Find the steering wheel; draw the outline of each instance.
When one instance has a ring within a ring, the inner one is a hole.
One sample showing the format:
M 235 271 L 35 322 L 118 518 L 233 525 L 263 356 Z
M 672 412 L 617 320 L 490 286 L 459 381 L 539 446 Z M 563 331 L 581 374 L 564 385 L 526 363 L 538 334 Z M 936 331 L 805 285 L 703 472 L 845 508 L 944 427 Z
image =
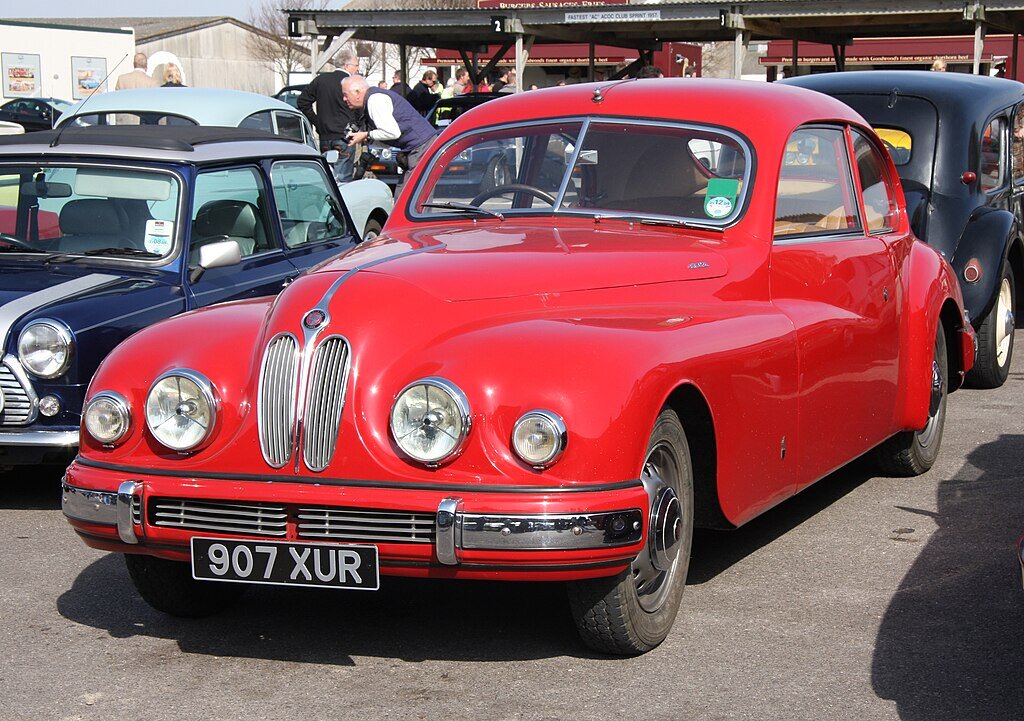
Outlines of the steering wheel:
M 0 243 L 5 243 L 10 246 L 16 247 L 29 250 L 39 250 L 26 241 L 9 234 L 4 233 L 0 233 Z
M 539 188 L 525 184 L 514 183 L 512 184 L 500 185 L 488 190 L 483 191 L 470 200 L 471 205 L 478 206 L 485 201 L 493 197 L 507 193 L 514 192 L 523 192 L 546 202 L 554 206 L 557 199 L 549 193 Z

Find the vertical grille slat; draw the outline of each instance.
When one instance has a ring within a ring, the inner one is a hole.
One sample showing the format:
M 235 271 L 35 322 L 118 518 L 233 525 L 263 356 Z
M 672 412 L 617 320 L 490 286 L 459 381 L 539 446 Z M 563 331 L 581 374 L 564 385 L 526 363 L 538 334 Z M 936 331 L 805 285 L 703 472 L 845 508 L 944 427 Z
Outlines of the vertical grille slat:
M 295 402 L 298 373 L 298 343 L 294 336 L 286 333 L 274 337 L 267 346 L 261 371 L 257 402 L 258 422 L 261 450 L 267 463 L 278 468 L 287 464 L 292 454 L 292 442 L 296 420 Z
M 346 341 L 337 335 L 324 340 L 315 350 L 312 361 L 307 392 L 306 404 L 307 412 L 303 420 L 303 458 L 307 467 L 317 472 L 327 467 L 333 457 L 342 414 L 348 366 L 348 347 Z
M 4 398 L 3 410 L 0 414 L 0 425 L 27 425 L 36 418 L 35 401 L 35 392 L 28 384 L 27 379 L 21 380 L 9 364 L 17 364 L 20 371 L 20 363 L 12 356 L 6 356 L 0 364 L 0 393 Z

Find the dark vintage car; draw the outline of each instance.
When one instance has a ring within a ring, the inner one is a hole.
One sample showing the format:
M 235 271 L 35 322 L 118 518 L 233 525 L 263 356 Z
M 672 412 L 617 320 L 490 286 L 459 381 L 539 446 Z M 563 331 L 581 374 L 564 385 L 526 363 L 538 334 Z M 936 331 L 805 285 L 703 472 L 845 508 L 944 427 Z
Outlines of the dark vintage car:
M 73 105 L 69 102 L 53 98 L 19 98 L 0 105 L 0 121 L 11 122 L 19 124 L 28 132 L 51 129 L 62 113 Z
M 122 339 L 162 319 L 217 302 L 274 295 L 304 270 L 354 246 L 359 240 L 320 154 L 304 144 L 257 131 L 222 128 L 132 126 L 68 129 L 58 135 L 56 130 L 0 140 L 0 444 L 0 466 L 33 463 L 52 456 L 63 458 L 77 445 L 85 389 L 101 361 Z
M 130 576 L 145 600 L 167 613 L 194 617 L 224 609 L 251 583 L 373 591 L 395 577 L 566 582 L 579 632 L 593 648 L 626 655 L 648 651 L 667 637 L 684 596 L 693 527 L 738 527 L 869 450 L 892 475 L 913 475 L 929 469 L 939 456 L 948 394 L 973 364 L 974 339 L 950 265 L 912 234 L 894 167 L 880 140 L 856 113 L 836 100 L 798 88 L 730 81 L 661 79 L 556 88 L 501 98 L 448 125 L 413 172 L 384 234 L 301 276 L 276 298 L 222 304 L 145 328 L 112 351 L 88 391 L 80 452 L 63 479 L 63 511 L 86 544 L 125 555 Z M 506 183 L 449 200 L 443 182 L 467 151 L 497 144 L 519 149 Z M 786 148 L 813 142 L 818 163 L 803 165 Z
M 956 73 L 905 71 L 869 71 L 820 74 L 789 79 L 782 82 L 819 91 L 840 99 L 861 114 L 881 136 L 893 158 L 902 183 L 913 231 L 947 258 L 957 272 L 966 308 L 980 340 L 977 360 L 968 382 L 978 387 L 999 387 L 1007 380 L 1012 358 L 1016 300 L 1024 282 L 1024 227 L 1021 223 L 1024 194 L 1024 84 L 1004 79 Z

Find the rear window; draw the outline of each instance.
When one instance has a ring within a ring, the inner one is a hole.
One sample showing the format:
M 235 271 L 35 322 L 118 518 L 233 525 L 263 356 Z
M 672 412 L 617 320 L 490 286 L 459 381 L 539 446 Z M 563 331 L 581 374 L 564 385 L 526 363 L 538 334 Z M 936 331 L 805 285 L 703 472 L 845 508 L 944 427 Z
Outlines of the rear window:
M 889 127 L 875 127 L 874 129 L 890 154 L 895 165 L 900 166 L 909 163 L 912 157 L 913 147 L 913 138 L 907 130 Z
M 124 111 L 122 112 L 99 112 L 74 116 L 69 122 L 75 126 L 84 127 L 102 125 L 151 125 L 174 126 L 196 126 L 197 124 L 194 120 L 177 114 L 165 112 L 135 111 Z

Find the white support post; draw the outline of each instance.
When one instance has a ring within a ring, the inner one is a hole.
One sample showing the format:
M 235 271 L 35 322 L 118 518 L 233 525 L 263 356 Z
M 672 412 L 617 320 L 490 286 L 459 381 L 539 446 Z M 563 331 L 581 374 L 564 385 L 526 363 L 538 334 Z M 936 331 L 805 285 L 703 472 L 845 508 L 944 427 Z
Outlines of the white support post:
M 984 44 L 985 28 L 984 23 L 980 20 L 975 20 L 975 27 L 974 48 L 973 63 L 973 73 L 976 75 L 980 74 L 980 69 L 981 59 L 983 52 Z
M 739 80 L 742 76 L 742 69 L 745 52 L 744 30 L 738 26 L 735 31 L 733 74 L 733 78 Z

